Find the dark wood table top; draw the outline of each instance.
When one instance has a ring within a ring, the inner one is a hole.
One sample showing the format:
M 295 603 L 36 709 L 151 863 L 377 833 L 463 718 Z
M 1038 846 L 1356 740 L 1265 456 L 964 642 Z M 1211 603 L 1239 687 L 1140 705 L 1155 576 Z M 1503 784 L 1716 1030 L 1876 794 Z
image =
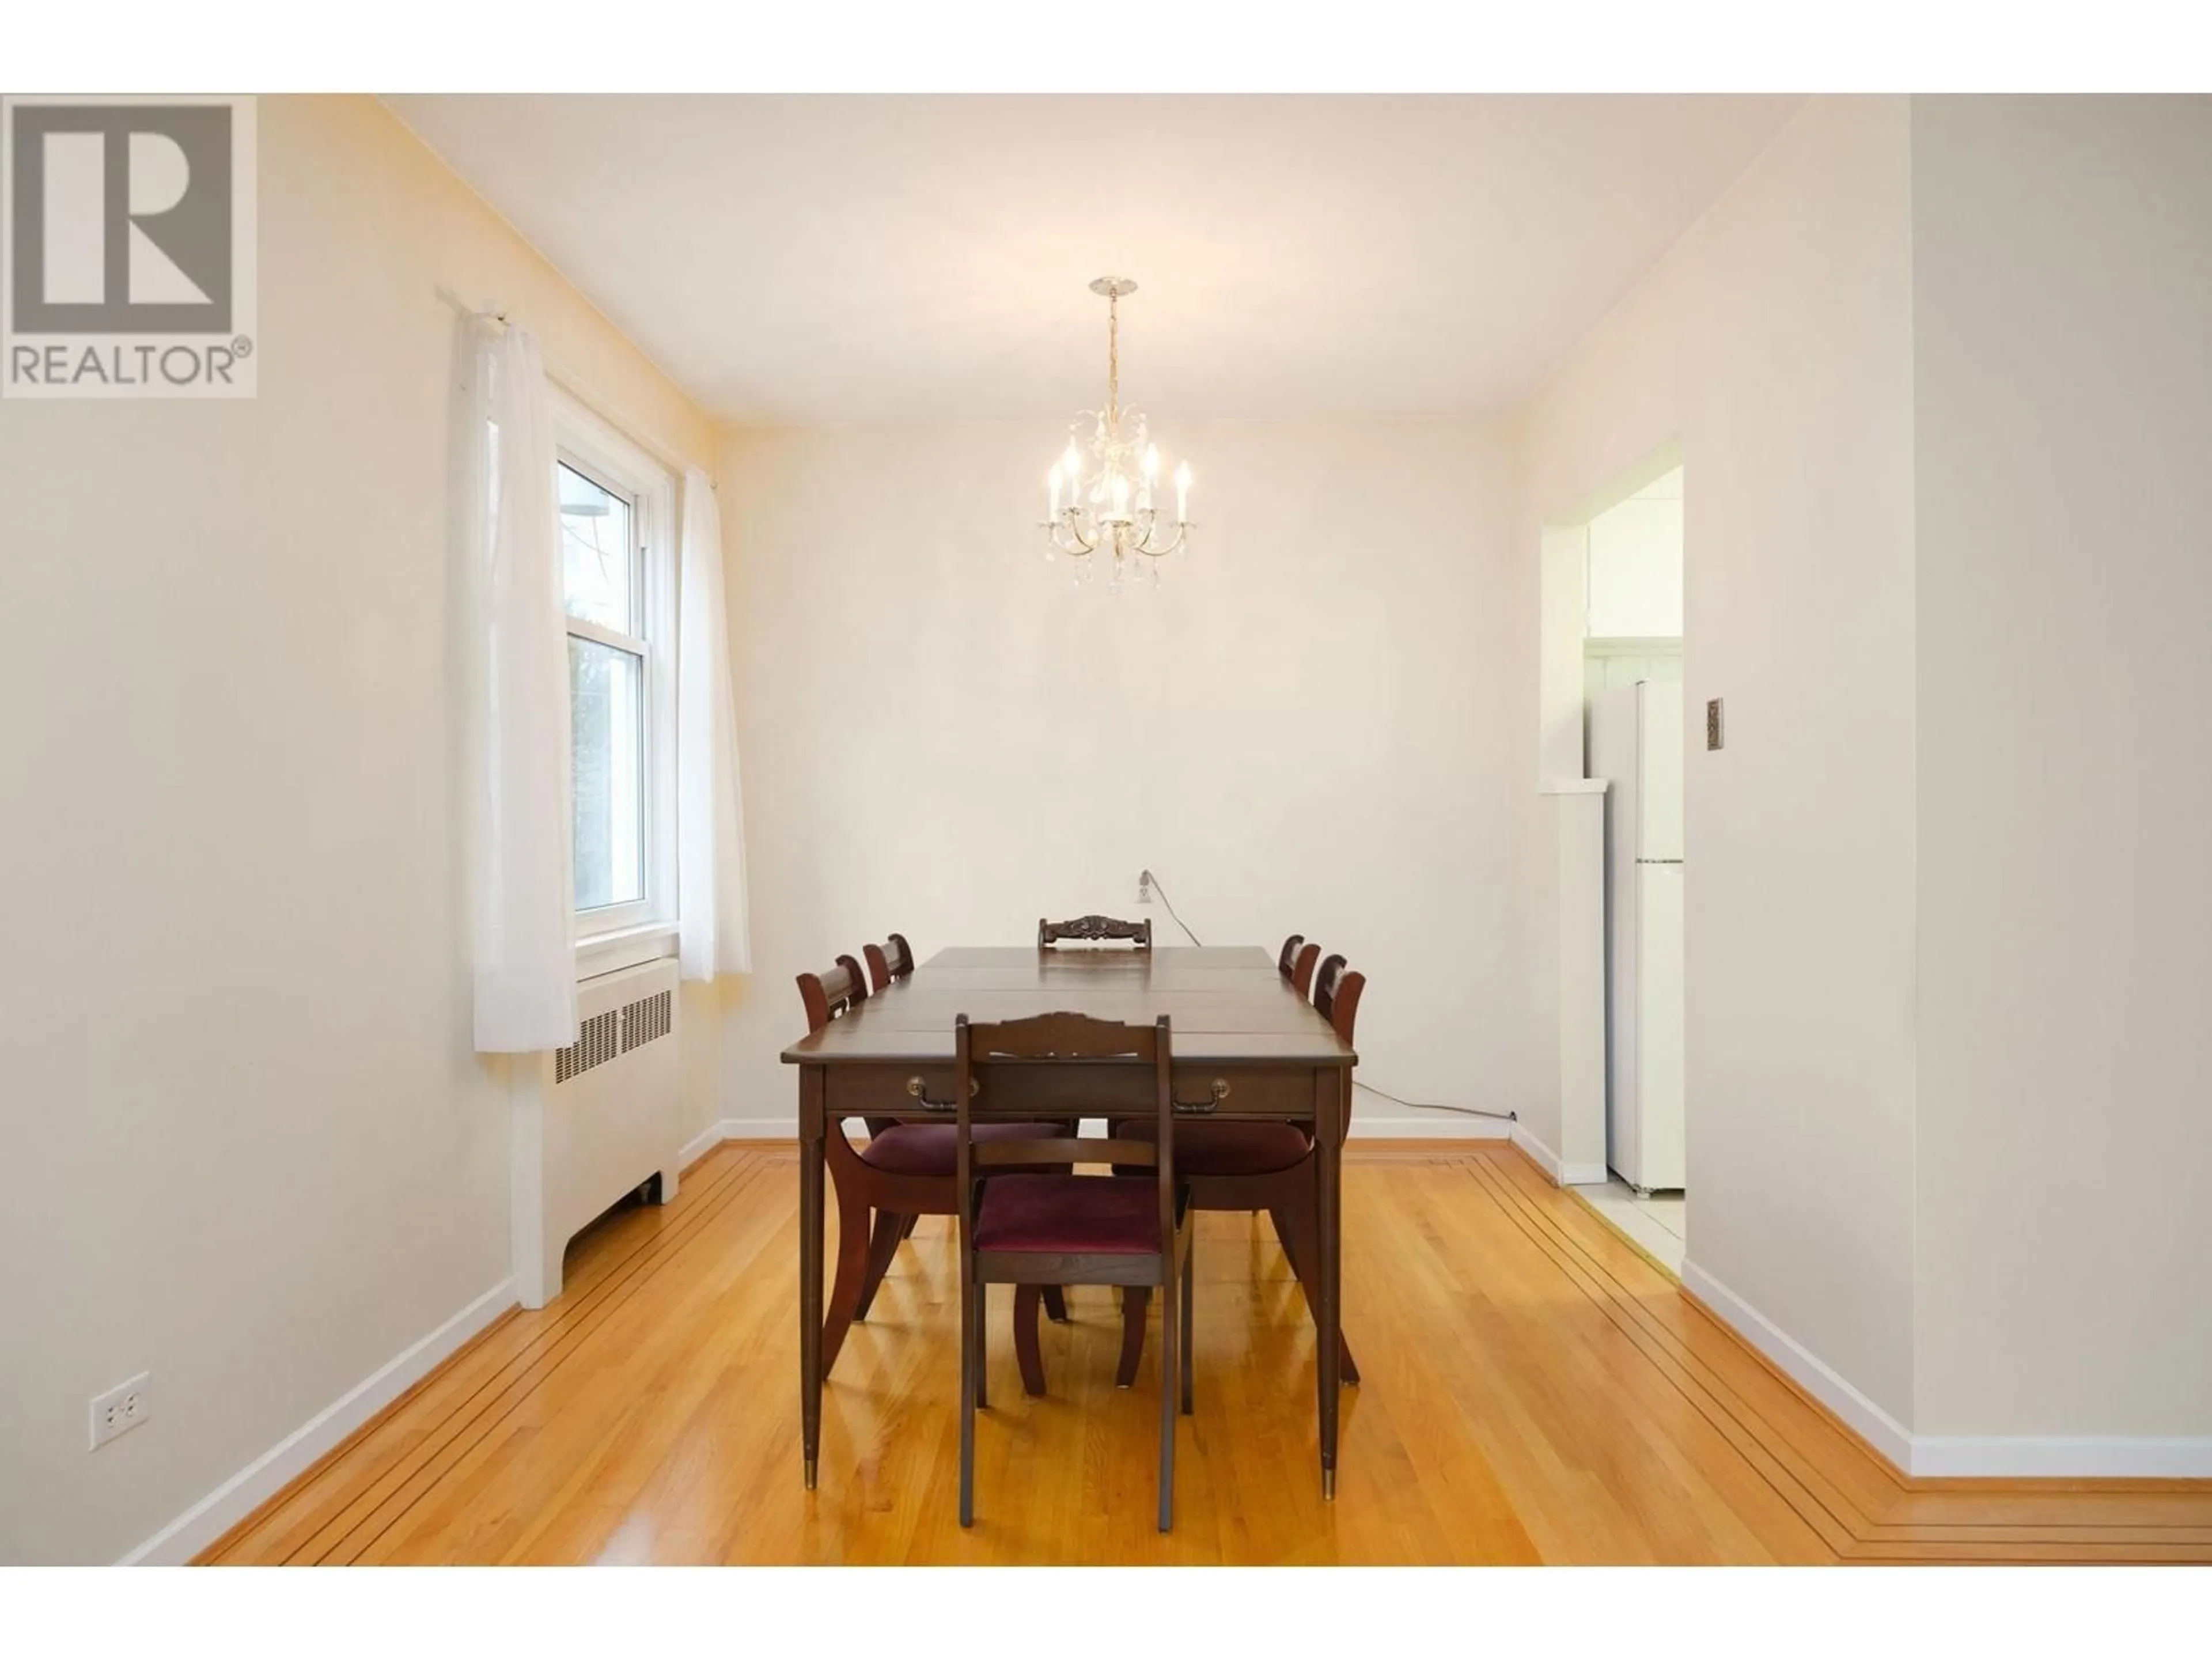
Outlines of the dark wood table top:
M 793 1065 L 951 1060 L 955 1019 L 1007 1020 L 1059 1011 L 1078 1012 L 1097 1018 L 1148 1023 L 1164 1014 L 1171 1019 L 1176 1059 L 1214 1064 L 1353 1065 L 1357 1055 L 1280 976 L 1272 956 L 1258 947 L 1161 947 L 1147 952 L 1118 949 L 1048 949 L 1026 946 L 947 948 L 920 965 L 910 977 L 871 996 L 852 1012 L 786 1048 L 781 1058 Z

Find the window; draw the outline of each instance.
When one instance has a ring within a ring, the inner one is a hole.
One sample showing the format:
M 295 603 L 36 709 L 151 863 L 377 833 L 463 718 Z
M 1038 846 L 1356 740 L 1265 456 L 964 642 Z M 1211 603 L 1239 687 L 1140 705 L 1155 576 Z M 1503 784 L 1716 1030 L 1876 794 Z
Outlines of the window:
M 574 896 L 580 939 L 673 918 L 674 558 L 673 481 L 665 469 L 581 409 L 563 400 L 557 411 L 561 562 L 567 623 L 571 719 Z

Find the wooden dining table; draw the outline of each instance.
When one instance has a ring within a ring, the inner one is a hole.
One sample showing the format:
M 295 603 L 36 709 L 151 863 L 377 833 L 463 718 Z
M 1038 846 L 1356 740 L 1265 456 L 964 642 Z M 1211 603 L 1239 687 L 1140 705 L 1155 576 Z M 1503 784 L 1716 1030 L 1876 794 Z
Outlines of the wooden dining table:
M 850 1117 L 942 1122 L 952 1114 L 955 1020 L 1004 1021 L 1061 1011 L 1126 1023 L 1170 1018 L 1176 1108 L 1193 1119 L 1267 1120 L 1311 1126 L 1320 1255 L 1309 1297 L 1316 1325 L 1318 1449 L 1323 1497 L 1334 1498 L 1338 1449 L 1340 1304 L 1340 1173 L 1355 1053 L 1281 976 L 1269 951 L 1253 946 L 1066 949 L 1024 945 L 947 947 L 901 980 L 783 1051 L 782 1060 L 799 1068 L 800 1361 L 805 1485 L 816 1486 L 820 1449 L 824 1263 L 824 1136 L 832 1121 Z M 1151 1068 L 1042 1065 L 1023 1078 L 1020 1067 L 1000 1067 L 1018 1083 L 974 1103 L 977 1121 L 1141 1115 L 1153 1109 Z

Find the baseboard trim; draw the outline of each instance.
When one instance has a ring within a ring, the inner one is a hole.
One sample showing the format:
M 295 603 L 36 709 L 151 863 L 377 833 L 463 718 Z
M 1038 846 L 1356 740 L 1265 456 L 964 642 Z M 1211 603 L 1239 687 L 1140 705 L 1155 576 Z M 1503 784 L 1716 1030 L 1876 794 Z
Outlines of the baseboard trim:
M 726 1121 L 718 1121 L 685 1144 L 678 1152 L 679 1173 L 686 1173 L 704 1156 L 726 1140 L 733 1138 Z
M 2212 1480 L 2212 1438 L 1990 1437 L 1924 1436 L 1912 1439 L 1911 1474 L 1917 1478 L 2115 1479 Z
M 1522 1123 L 1516 1121 L 1510 1127 L 1510 1139 L 1555 1184 L 1560 1184 L 1561 1164 L 1557 1154 Z
M 402 1352 L 127 1554 L 118 1565 L 183 1565 L 221 1538 L 516 1304 L 516 1283 L 511 1276 L 482 1294 L 433 1331 Z
M 1735 1332 L 1901 1474 L 1912 1471 L 1912 1438 L 1908 1429 L 1838 1372 L 1694 1262 L 1685 1259 L 1680 1276 L 1682 1288 L 1717 1319 Z
M 1603 1164 L 1569 1164 L 1517 1120 L 1511 1127 L 1511 1139 L 1557 1186 L 1605 1185 L 1609 1173 Z
M 1900 1474 L 1915 1479 L 2070 1480 L 2212 1480 L 2212 1437 L 1971 1437 L 1915 1435 L 1829 1366 L 1692 1261 L 1685 1261 L 1680 1279 L 1685 1291 L 1835 1416 Z

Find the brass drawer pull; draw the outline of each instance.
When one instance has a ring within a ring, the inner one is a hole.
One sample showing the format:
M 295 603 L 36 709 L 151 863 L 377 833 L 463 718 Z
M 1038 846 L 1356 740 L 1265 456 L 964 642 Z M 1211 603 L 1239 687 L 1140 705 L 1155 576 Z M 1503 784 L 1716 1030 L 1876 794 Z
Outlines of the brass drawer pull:
M 1226 1079 L 1216 1078 L 1211 1082 L 1208 1099 L 1196 1102 L 1172 1101 L 1175 1110 L 1184 1115 L 1200 1115 L 1212 1114 L 1232 1091 Z
M 957 1103 L 951 1100 L 933 1100 L 927 1096 L 925 1080 L 921 1075 L 915 1075 L 907 1079 L 906 1092 L 927 1109 L 949 1112 L 956 1109 Z M 978 1091 L 977 1081 L 972 1077 L 969 1080 L 969 1097 L 975 1098 Z

